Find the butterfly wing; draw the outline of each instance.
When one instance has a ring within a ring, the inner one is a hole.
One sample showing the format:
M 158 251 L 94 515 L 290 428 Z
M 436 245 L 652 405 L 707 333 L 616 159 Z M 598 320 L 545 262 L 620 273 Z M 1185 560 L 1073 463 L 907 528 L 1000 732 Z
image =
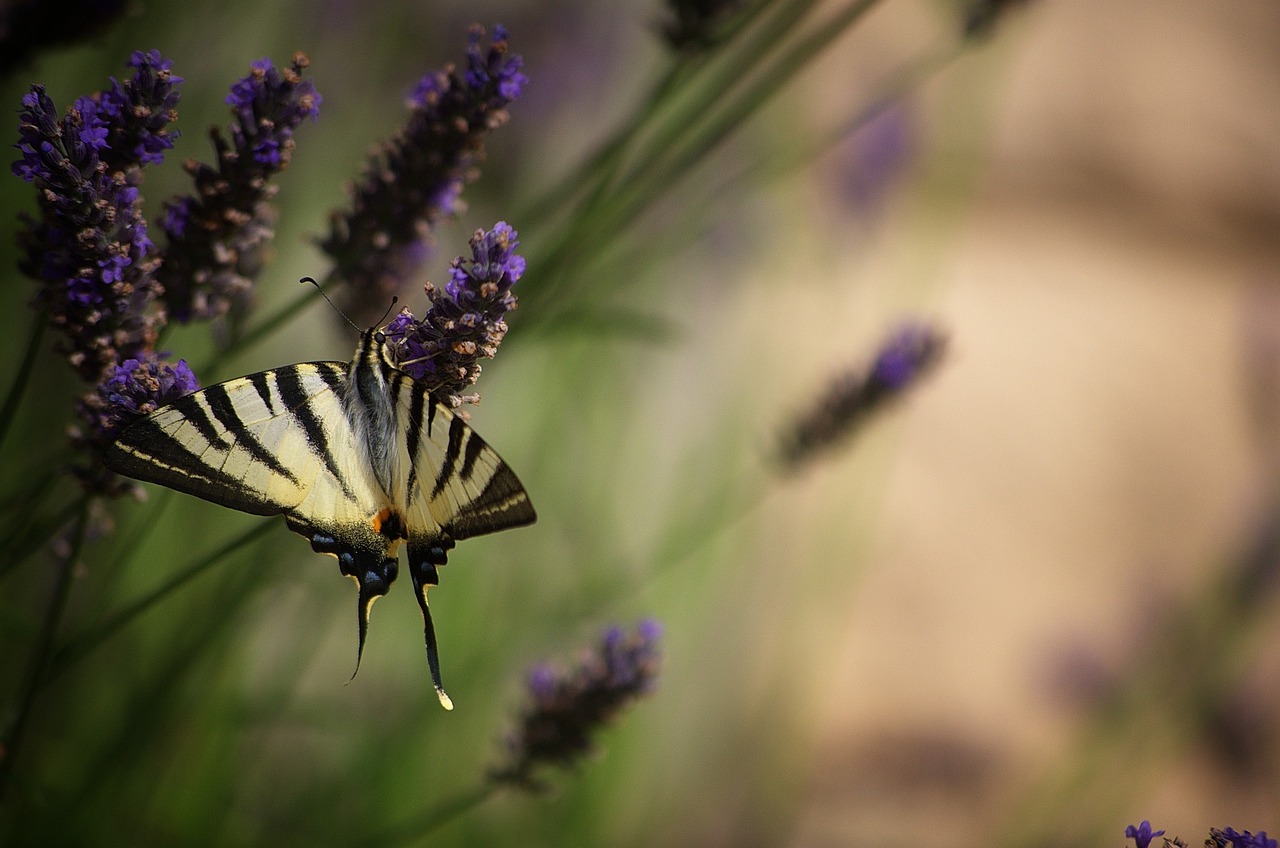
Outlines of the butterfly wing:
M 118 473 L 172 488 L 224 506 L 259 515 L 285 514 L 289 528 L 307 538 L 315 550 L 338 557 L 341 572 L 357 581 L 359 588 L 359 666 L 371 603 L 385 593 L 396 573 L 395 549 L 404 534 L 394 521 L 383 521 L 390 514 L 388 498 L 373 478 L 346 413 L 347 366 L 341 362 L 314 362 L 274 369 L 220 383 L 184 397 L 128 427 L 108 450 L 105 464 Z

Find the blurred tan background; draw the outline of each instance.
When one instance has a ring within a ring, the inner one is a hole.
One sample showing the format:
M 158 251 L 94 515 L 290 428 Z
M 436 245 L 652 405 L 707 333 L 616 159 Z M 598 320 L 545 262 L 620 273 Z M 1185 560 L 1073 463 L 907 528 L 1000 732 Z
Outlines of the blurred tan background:
M 928 95 L 950 100 L 932 115 L 941 145 L 966 143 L 968 120 L 991 131 L 972 207 L 936 223 L 947 232 L 925 260 L 914 254 L 931 223 L 929 192 L 945 192 L 948 151 L 932 151 L 927 167 L 937 175 L 900 202 L 905 229 L 880 234 L 864 274 L 898 279 L 952 334 L 951 358 L 905 407 L 864 582 L 831 641 L 815 734 L 819 756 L 793 845 L 974 844 L 998 816 L 1017 816 L 1022 793 L 1069 755 L 1091 696 L 1135 671 L 1126 663 L 1179 601 L 1207 584 L 1265 520 L 1275 470 L 1274 386 L 1280 315 L 1280 5 L 1259 0 L 1229 2 L 1061 0 L 1032 4 L 987 51 L 931 84 Z M 1276 829 L 1280 824 L 1276 698 L 1280 691 L 1280 629 L 1269 626 L 1243 684 L 1260 712 L 1262 774 L 1232 765 L 1202 739 L 1135 764 L 1123 790 L 1141 802 L 1113 811 L 1123 820 L 1103 844 L 1120 844 L 1123 825 L 1146 818 L 1195 844 L 1210 824 Z M 795 494 L 817 502 L 841 487 L 839 466 L 815 469 Z M 991 102 L 968 96 L 984 74 Z M 876 298 L 863 295 L 845 305 L 852 313 Z M 884 15 L 878 24 L 890 35 L 897 22 Z

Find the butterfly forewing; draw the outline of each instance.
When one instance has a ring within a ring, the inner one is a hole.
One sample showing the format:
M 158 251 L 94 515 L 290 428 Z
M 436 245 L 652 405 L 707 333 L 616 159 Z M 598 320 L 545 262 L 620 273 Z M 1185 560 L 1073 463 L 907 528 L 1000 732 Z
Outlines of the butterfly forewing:
M 342 363 L 322 362 L 293 365 L 231 380 L 188 395 L 127 428 L 107 452 L 106 461 L 110 469 L 144 481 L 157 483 L 225 506 L 256 514 L 294 513 L 305 520 L 326 525 L 364 521 L 381 507 L 366 479 L 343 408 L 342 394 L 347 381 Z

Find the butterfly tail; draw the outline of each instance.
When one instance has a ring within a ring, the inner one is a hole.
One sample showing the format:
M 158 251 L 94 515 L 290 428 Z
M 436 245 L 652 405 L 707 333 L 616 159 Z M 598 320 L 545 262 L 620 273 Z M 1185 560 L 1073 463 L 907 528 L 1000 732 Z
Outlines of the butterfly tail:
M 397 574 L 398 564 L 395 559 L 382 559 L 380 568 L 356 569 L 356 573 L 349 573 L 344 567 L 343 572 L 356 581 L 359 587 L 357 602 L 358 645 L 356 666 L 349 681 L 354 679 L 359 670 L 366 639 L 371 609 L 375 601 L 386 593 Z
M 416 595 L 423 615 L 424 625 L 424 635 L 429 669 L 436 692 L 442 706 L 447 710 L 453 710 L 453 703 L 442 685 L 437 642 L 428 603 L 427 592 L 430 587 L 439 583 L 435 565 L 425 561 L 416 561 L 411 550 L 410 559 L 410 569 Z

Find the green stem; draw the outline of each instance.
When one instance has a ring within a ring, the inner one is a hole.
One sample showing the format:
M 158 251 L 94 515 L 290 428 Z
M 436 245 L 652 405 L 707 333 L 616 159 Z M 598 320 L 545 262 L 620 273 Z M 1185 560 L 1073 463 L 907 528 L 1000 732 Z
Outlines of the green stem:
M 29 382 L 35 358 L 39 351 L 47 324 L 42 311 L 37 317 L 33 328 L 21 363 L 0 410 L 0 446 L 4 442 L 15 418 L 18 406 Z
M 230 540 L 217 549 L 180 570 L 164 583 L 109 617 L 104 621 L 68 641 L 56 654 L 48 679 L 52 680 L 71 667 L 116 633 L 170 594 L 211 568 L 224 558 L 261 537 L 274 528 L 273 522 L 261 521 L 251 528 Z
M 755 73 L 753 82 L 734 97 L 724 95 L 753 64 L 740 55 L 714 75 L 697 96 L 684 104 L 648 147 L 649 153 L 627 171 L 609 205 L 578 221 L 579 226 L 568 229 L 537 264 L 549 279 L 530 294 L 545 299 L 551 295 L 564 302 L 575 301 L 576 291 L 552 291 L 565 286 L 585 287 L 590 283 L 585 274 L 571 274 L 571 269 L 581 269 L 615 241 L 608 234 L 622 232 L 700 161 L 723 142 L 821 52 L 830 46 L 847 29 L 880 0 L 855 0 L 831 20 L 819 23 L 767 67 Z M 784 10 L 793 16 L 764 25 L 749 48 L 756 50 L 755 61 L 763 54 L 777 52 L 780 33 L 809 8 L 807 3 L 797 3 Z
M 788 154 L 761 164 L 745 165 L 705 195 L 697 212 L 689 216 L 696 220 L 705 220 L 707 210 L 725 202 L 727 198 L 747 184 L 764 185 L 792 174 L 859 130 L 903 97 L 963 54 L 964 45 L 949 44 L 930 52 L 894 73 L 885 84 L 852 116 L 807 144 L 797 146 Z M 698 228 L 684 227 L 676 234 L 667 229 L 658 231 L 674 238 L 667 253 L 678 254 L 703 234 Z M 619 267 L 634 267 L 640 260 L 632 254 L 636 251 L 653 250 L 653 240 L 651 236 L 644 243 L 630 246 L 608 261 Z M 557 323 L 569 317 L 562 309 L 556 312 Z M 619 285 L 629 279 L 623 277 Z
M 79 559 L 86 536 L 91 500 L 85 497 L 77 516 L 69 552 L 60 561 L 56 570 L 52 593 L 30 662 L 14 718 L 5 732 L 0 763 L 0 800 L 2 800 L 10 779 L 31 715 L 31 710 L 37 696 L 49 675 L 54 640 L 68 603 L 75 567 Z
M 512 219 L 519 222 L 570 207 L 573 199 L 591 186 L 595 187 L 589 199 L 582 205 L 582 209 L 591 209 L 611 183 L 628 145 L 633 145 L 661 115 L 662 109 L 680 89 L 682 83 L 694 75 L 717 54 L 722 53 L 730 46 L 739 33 L 745 30 L 774 4 L 773 0 L 759 0 L 735 17 L 723 34 L 723 39 L 704 50 L 677 54 L 624 125 L 618 128 L 588 156 L 584 164 L 573 169 L 549 189 L 541 193 L 535 200 L 516 210 Z
M 630 192 L 618 199 L 616 207 L 621 212 L 615 221 L 600 223 L 601 230 L 615 231 L 624 227 L 649 208 L 665 187 L 673 184 L 720 145 L 767 102 L 781 91 L 814 57 L 833 44 L 842 33 L 880 0 L 857 0 L 849 4 L 833 21 L 820 23 L 737 97 L 729 101 L 698 129 L 682 147 L 664 149 L 635 167 L 626 180 Z

